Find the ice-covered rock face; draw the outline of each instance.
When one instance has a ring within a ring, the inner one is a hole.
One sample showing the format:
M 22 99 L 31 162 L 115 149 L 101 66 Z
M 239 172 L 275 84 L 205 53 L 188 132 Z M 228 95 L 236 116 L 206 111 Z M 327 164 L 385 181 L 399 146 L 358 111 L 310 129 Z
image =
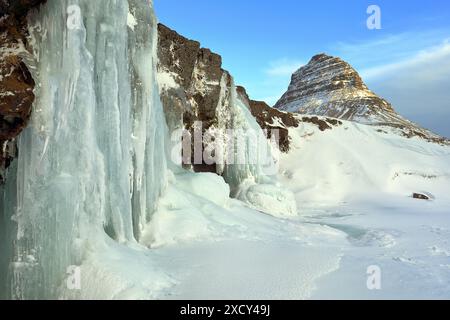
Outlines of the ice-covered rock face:
M 395 129 L 398 134 L 408 137 L 418 137 L 433 142 L 444 144 L 450 144 L 446 140 L 419 126 L 407 120 L 395 112 L 391 104 L 368 89 L 359 75 L 348 63 L 339 58 L 320 54 L 311 59 L 309 63 L 294 73 L 288 90 L 276 104 L 275 108 L 285 111 L 302 114 L 324 116 L 353 121 L 364 124 L 386 126 Z
M 33 59 L 26 61 L 36 83 L 36 98 L 30 123 L 18 140 L 19 156 L 8 172 L 6 185 L 0 187 L 0 253 L 0 296 L 16 298 L 56 298 L 65 285 L 67 266 L 78 265 L 93 244 L 99 245 L 107 236 L 119 242 L 133 242 L 140 237 L 141 230 L 150 220 L 167 182 L 166 149 L 167 129 L 156 80 L 156 63 L 157 29 L 151 1 L 139 0 L 49 0 L 40 10 L 29 16 L 29 42 L 33 49 Z

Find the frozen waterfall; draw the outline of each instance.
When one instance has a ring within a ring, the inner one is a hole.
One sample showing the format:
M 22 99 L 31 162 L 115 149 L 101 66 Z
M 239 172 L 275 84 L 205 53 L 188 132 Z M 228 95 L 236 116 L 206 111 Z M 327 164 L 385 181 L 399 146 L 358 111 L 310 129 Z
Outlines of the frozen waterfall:
M 58 297 L 68 266 L 80 263 L 93 238 L 105 233 L 118 242 L 132 242 L 138 239 L 142 228 L 150 219 L 158 198 L 165 187 L 167 171 L 165 143 L 167 130 L 155 78 L 156 48 L 156 24 L 151 2 L 140 0 L 49 0 L 38 13 L 33 13 L 29 18 L 30 34 L 35 56 L 26 58 L 37 84 L 33 116 L 29 126 L 18 141 L 20 156 L 9 171 L 6 185 L 0 188 L 1 203 L 0 207 L 1 229 L 0 297 L 25 299 Z
M 216 116 L 218 120 L 217 126 L 219 134 L 216 133 L 216 149 L 221 150 L 224 158 L 217 166 L 218 173 L 222 175 L 231 188 L 231 196 L 243 201 L 257 210 L 279 217 L 294 216 L 298 215 L 295 198 L 292 192 L 280 186 L 277 179 L 279 150 L 276 141 L 269 141 L 246 104 L 239 98 L 233 80 L 229 89 L 226 84 L 227 75 L 225 74 L 221 84 L 222 91 L 220 100 L 227 100 L 226 102 L 220 101 Z M 231 134 L 222 134 L 228 132 L 226 128 L 231 129 Z
M 91 256 L 116 248 L 119 244 L 134 248 L 144 235 L 158 206 L 158 201 L 168 185 L 170 170 L 178 171 L 169 160 L 169 135 L 156 81 L 157 31 L 152 0 L 48 0 L 39 11 L 32 12 L 28 17 L 32 55 L 24 57 L 36 81 L 36 99 L 30 124 L 18 140 L 19 156 L 8 171 L 6 184 L 0 186 L 0 298 L 27 299 L 80 298 L 66 292 L 67 270 L 74 266 L 79 266 Z M 278 187 L 276 181 L 265 173 L 264 169 L 273 169 L 273 160 L 266 152 L 262 159 L 269 157 L 269 162 L 256 161 L 225 165 L 220 172 L 231 187 L 232 195 L 262 210 L 277 215 L 296 215 L 295 202 L 290 193 Z M 258 142 L 267 143 L 264 134 L 244 103 L 238 99 L 234 85 L 231 91 L 223 95 L 231 109 L 221 109 L 218 118 L 235 129 L 252 130 L 256 136 L 244 135 L 245 155 L 251 157 Z M 96 279 L 96 266 L 87 265 L 87 282 L 93 285 L 84 292 L 95 297 L 102 296 L 95 281 L 108 285 L 107 281 Z M 218 177 L 191 178 L 201 184 L 205 179 L 222 190 L 221 195 L 228 196 L 228 186 Z M 149 274 L 149 269 L 146 264 L 141 274 Z M 140 266 L 141 260 L 128 263 Z M 235 154 L 229 151 L 229 156 L 236 158 Z

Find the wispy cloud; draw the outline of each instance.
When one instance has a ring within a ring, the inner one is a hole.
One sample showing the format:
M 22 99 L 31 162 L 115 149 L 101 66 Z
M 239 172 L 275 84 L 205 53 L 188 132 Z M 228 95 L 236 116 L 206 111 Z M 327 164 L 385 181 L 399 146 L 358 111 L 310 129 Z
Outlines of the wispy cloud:
M 287 89 L 292 75 L 293 73 L 306 64 L 303 60 L 299 59 L 282 58 L 268 63 L 267 67 L 261 70 L 261 79 L 259 80 L 258 87 L 253 98 L 257 100 L 261 100 L 266 102 L 270 105 L 274 105 L 281 97 Z
M 348 61 L 359 70 L 377 67 L 379 66 L 398 63 L 410 59 L 424 51 L 441 46 L 444 40 L 448 38 L 450 33 L 449 29 L 443 30 L 426 30 L 418 32 L 407 32 L 396 34 L 391 34 L 382 36 L 364 41 L 349 43 L 340 42 L 332 46 L 330 51 Z
M 407 71 L 411 72 L 419 68 L 423 71 L 420 73 L 421 81 L 437 81 L 450 77 L 450 43 L 449 39 L 445 39 L 440 45 L 424 49 L 402 60 L 361 70 L 361 74 L 365 80 L 372 80 L 378 78 L 385 77 Z M 439 65 L 435 64 L 439 61 Z
M 306 64 L 303 61 L 284 58 L 276 61 L 271 62 L 269 68 L 266 69 L 265 72 L 267 75 L 275 77 L 289 77 L 297 70 L 302 66 Z

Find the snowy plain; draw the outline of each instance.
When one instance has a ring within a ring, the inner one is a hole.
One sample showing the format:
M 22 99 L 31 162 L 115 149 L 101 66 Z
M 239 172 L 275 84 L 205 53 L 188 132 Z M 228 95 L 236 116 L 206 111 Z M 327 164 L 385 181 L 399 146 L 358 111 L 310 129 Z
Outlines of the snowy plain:
M 450 299 L 450 242 L 449 149 L 417 139 L 408 139 L 379 132 L 377 128 L 345 122 L 342 126 L 321 133 L 314 125 L 303 125 L 292 133 L 303 137 L 290 153 L 281 157 L 280 179 L 284 185 L 295 192 L 299 211 L 298 217 L 279 218 L 253 209 L 241 202 L 228 197 L 229 189 L 221 177 L 211 174 L 196 174 L 185 172 L 170 175 L 169 189 L 160 202 L 159 209 L 145 231 L 140 245 L 124 247 L 115 244 L 103 255 L 94 254 L 87 265 L 95 265 L 99 273 L 88 272 L 93 278 L 88 280 L 97 291 L 91 292 L 85 287 L 85 298 L 100 296 L 107 299 L 410 299 Z M 369 290 L 367 269 L 376 265 L 381 271 L 381 290 Z M 412 199 L 412 192 L 432 193 L 435 198 L 429 201 Z M 102 288 L 98 284 L 99 279 L 110 287 Z M 374 169 L 372 177 L 364 167 Z M 414 172 L 418 174 L 398 174 L 402 172 Z M 365 148 L 372 148 L 373 152 L 365 152 Z M 384 155 L 377 157 L 379 151 Z

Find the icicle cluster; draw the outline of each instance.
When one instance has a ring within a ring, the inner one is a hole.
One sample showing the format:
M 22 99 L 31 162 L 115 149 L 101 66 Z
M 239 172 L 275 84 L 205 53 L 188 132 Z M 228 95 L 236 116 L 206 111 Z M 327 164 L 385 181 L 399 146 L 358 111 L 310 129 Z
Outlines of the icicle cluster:
M 166 155 L 165 144 L 167 129 L 155 79 L 156 49 L 156 24 L 151 2 L 142 0 L 49 0 L 39 12 L 29 17 L 30 34 L 35 57 L 28 62 L 37 84 L 34 111 L 30 124 L 18 141 L 19 157 L 9 172 L 6 185 L 0 188 L 0 233 L 1 237 L 0 286 L 1 297 L 26 299 L 41 298 L 55 298 L 63 282 L 67 267 L 78 263 L 89 248 L 89 243 L 101 234 L 107 234 L 118 242 L 132 242 L 139 238 L 141 229 L 149 220 L 156 207 L 157 201 L 166 184 Z

